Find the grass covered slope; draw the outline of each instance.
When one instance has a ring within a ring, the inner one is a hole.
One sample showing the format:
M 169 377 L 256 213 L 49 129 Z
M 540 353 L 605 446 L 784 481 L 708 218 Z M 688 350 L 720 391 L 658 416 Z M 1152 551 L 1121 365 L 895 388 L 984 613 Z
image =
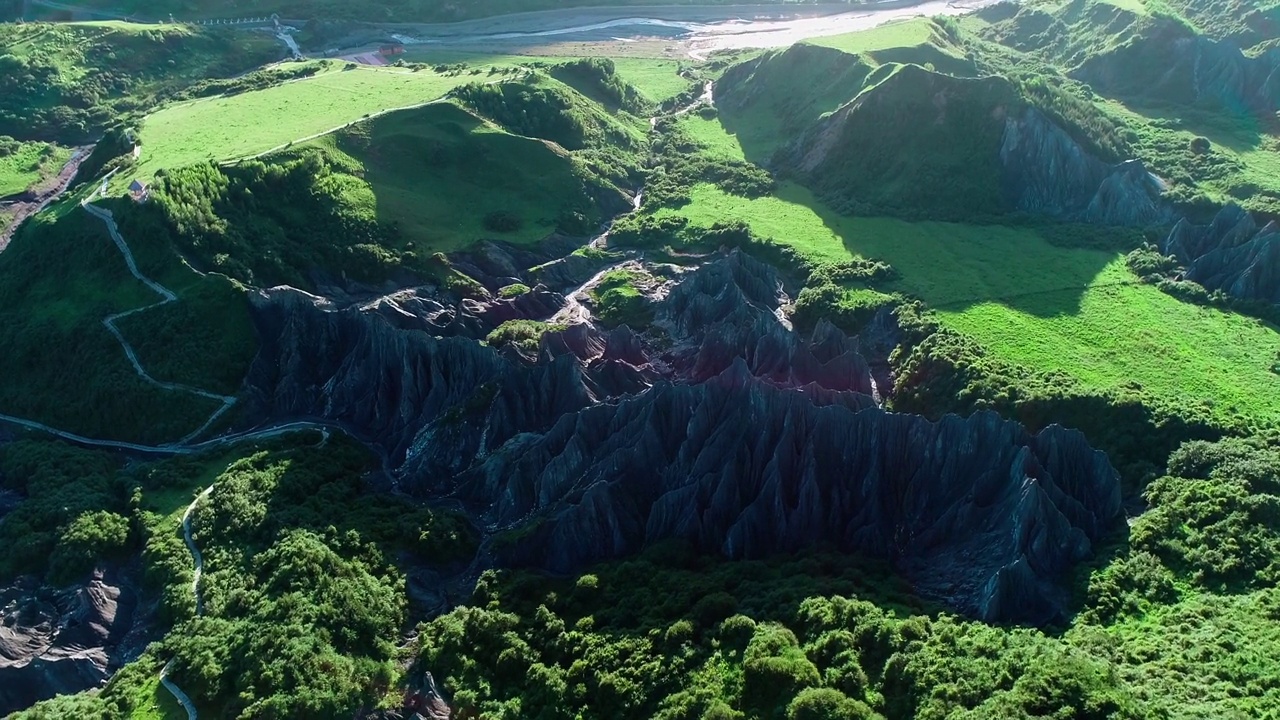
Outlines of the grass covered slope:
M 19 194 L 57 175 L 71 155 L 71 151 L 49 143 L 16 141 L 11 138 L 0 136 L 0 198 Z
M 0 339 L 7 351 L 0 356 L 0 412 L 92 438 L 155 444 L 175 441 L 200 427 L 221 404 L 213 400 L 155 386 L 139 377 L 118 341 L 103 324 L 105 316 L 151 305 L 161 298 L 129 273 L 125 261 L 101 222 L 69 201 L 26 224 L 0 258 Z M 154 324 L 145 312 L 125 319 L 120 330 L 141 340 L 139 358 L 158 381 L 209 384 L 214 373 L 220 378 L 219 389 L 235 392 L 255 348 L 241 294 L 221 295 L 189 310 L 188 322 Z M 183 297 L 218 279 L 202 279 L 188 271 Z M 232 332 L 208 334 L 208 328 L 229 328 Z M 227 361 L 215 371 L 209 361 Z M 168 313 L 167 307 L 149 313 Z M 122 224 L 126 239 L 130 230 Z
M 340 65 L 329 63 L 326 70 L 313 77 L 265 89 L 224 97 L 211 97 L 168 107 L 146 117 L 141 127 L 142 155 L 131 177 L 151 178 L 161 168 L 173 169 L 208 161 L 224 161 L 257 155 L 323 134 L 384 110 L 426 103 L 437 99 L 468 80 L 463 76 L 438 74 L 430 70 L 415 72 L 398 68 L 359 68 L 343 71 Z
M 591 230 L 605 218 L 592 195 L 604 195 L 609 190 L 588 180 L 588 173 L 567 153 L 544 142 L 503 132 L 449 102 L 367 120 L 333 135 L 312 142 L 333 163 L 347 173 L 365 179 L 371 190 L 369 211 L 381 222 L 396 225 L 404 242 L 412 243 L 424 253 L 457 250 L 488 236 L 521 243 L 539 240 L 563 227 Z
M 1025 4 L 993 6 L 963 20 L 963 26 L 991 43 L 977 47 L 1000 73 L 1021 66 L 1046 66 L 1042 72 L 1069 75 L 1076 84 L 1072 94 L 1094 105 L 1122 130 L 1115 137 L 1125 157 L 1137 157 L 1169 184 L 1168 197 L 1191 213 L 1234 200 L 1252 211 L 1274 213 L 1280 206 L 1280 188 L 1272 161 L 1280 141 L 1275 112 L 1280 109 L 1280 94 L 1271 78 L 1280 66 L 1280 58 L 1263 43 L 1250 49 L 1252 42 L 1280 37 L 1280 24 L 1265 18 L 1276 10 L 1270 2 L 1148 2 L 1114 3 L 1101 0 L 1076 0 L 1066 3 L 1034 0 Z M 1254 31 L 1239 30 L 1246 15 Z
M 202 268 L 214 269 L 249 285 L 289 284 L 304 288 L 335 282 L 381 283 L 396 277 L 435 277 L 445 269 L 435 253 L 465 248 L 484 238 L 534 243 L 556 231 L 579 236 L 593 233 L 607 216 L 627 206 L 623 194 L 576 157 L 544 141 L 507 134 L 451 103 L 436 103 L 371 119 L 273 156 L 224 167 L 204 163 L 168 172 L 157 178 L 148 212 L 158 214 L 156 234 Z
M 1181 407 L 1202 406 L 1211 416 L 1226 422 L 1240 416 L 1255 422 L 1280 423 L 1280 376 L 1272 370 L 1280 351 L 1280 330 L 1250 318 L 1184 303 L 1142 282 L 1126 268 L 1122 255 L 1050 244 L 1035 229 L 843 216 L 825 208 L 808 190 L 784 184 L 774 196 L 752 199 L 738 197 L 706 184 L 693 188 L 691 204 L 678 210 L 662 210 L 657 216 L 680 216 L 705 227 L 729 218 L 744 220 L 757 234 L 789 247 L 814 263 L 846 262 L 856 255 L 890 263 L 901 279 L 877 289 L 903 291 L 936 308 L 941 323 L 967 334 L 1002 359 L 1039 370 L 1061 372 L 1098 391 L 1119 391 L 1139 387 L 1165 403 Z
M 232 76 L 278 58 L 281 52 L 271 36 L 174 25 L 137 25 L 113 22 L 64 24 L 0 24 L 0 134 L 28 140 L 41 140 L 75 144 L 93 140 L 113 124 L 132 121 L 167 96 L 204 78 Z

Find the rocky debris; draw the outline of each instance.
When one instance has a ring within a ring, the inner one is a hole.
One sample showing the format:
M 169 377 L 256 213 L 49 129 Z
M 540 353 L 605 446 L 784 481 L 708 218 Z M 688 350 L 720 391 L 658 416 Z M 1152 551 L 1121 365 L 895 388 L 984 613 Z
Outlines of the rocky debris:
M 555 312 L 564 302 L 564 297 L 538 284 L 528 292 L 511 298 L 493 297 L 482 300 L 463 298 L 444 302 L 429 288 L 411 288 L 375 298 L 360 305 L 362 311 L 375 313 L 399 329 L 416 330 L 447 337 L 459 336 L 478 340 L 483 338 L 505 322 L 512 320 L 545 317 Z
M 1119 482 L 1103 456 L 1088 448 L 1080 434 L 1052 427 L 1035 437 L 991 414 L 931 421 L 878 410 L 879 381 L 863 352 L 889 350 L 897 333 L 891 317 L 878 318 L 867 338 L 852 338 L 823 322 L 807 338 L 793 331 L 784 311 L 790 298 L 775 270 L 735 250 L 675 279 L 652 297 L 653 326 L 643 332 L 579 324 L 542 335 L 536 357 L 481 344 L 461 335 L 439 337 L 408 319 L 429 306 L 397 301 L 406 318 L 389 320 L 387 306 L 340 307 L 289 288 L 260 292 L 253 299 L 262 350 L 250 373 L 248 405 L 259 420 L 322 418 L 342 424 L 386 450 L 401 489 L 423 497 L 452 497 L 476 513 L 493 538 L 483 557 L 564 572 L 671 537 L 732 557 L 755 557 L 822 544 L 889 561 L 926 593 L 964 611 L 990 619 L 1042 621 L 1059 615 L 1065 603 L 1064 575 L 1113 525 L 1119 514 Z
M 99 571 L 85 584 L 59 590 L 41 585 L 32 578 L 21 578 L 8 586 L 0 588 L 0 715 L 16 711 L 58 694 L 71 694 L 102 685 L 121 662 L 119 645 L 132 625 L 136 599 L 128 585 L 112 574 Z
M 453 717 L 452 710 L 441 694 L 431 673 L 426 671 L 418 684 L 406 689 L 401 709 L 395 710 L 385 710 L 363 715 L 363 720 L 448 720 Z
M 7 217 L 7 221 L 0 225 L 0 252 L 4 251 L 23 222 L 28 218 L 37 214 L 59 198 L 71 185 L 81 165 L 88 157 L 93 147 L 79 147 L 74 149 L 73 153 L 56 177 L 48 179 L 17 196 L 4 198 L 5 202 L 0 203 L 0 217 Z
M 1034 107 L 1027 107 L 1021 114 L 1006 117 L 1004 134 L 999 152 L 1006 195 L 1017 210 L 1062 219 L 1112 225 L 1145 226 L 1170 221 L 1173 213 L 1160 201 L 1164 184 L 1135 159 L 1112 166 L 1089 153 L 1064 130 Z
M 1273 221 L 1260 227 L 1251 215 L 1238 206 L 1230 205 L 1221 210 L 1208 226 L 1197 226 L 1184 219 L 1176 225 L 1161 246 L 1163 252 L 1174 257 L 1186 267 L 1185 277 L 1212 291 L 1220 291 L 1241 299 L 1280 304 L 1280 226 Z
M 602 270 L 620 260 L 621 256 L 611 253 L 585 251 L 572 253 L 556 259 L 531 267 L 528 274 L 535 281 L 552 287 L 564 289 L 580 286 Z
M 520 542 L 494 541 L 494 549 L 505 563 L 572 573 L 600 560 L 624 556 L 661 540 L 678 538 L 730 558 L 757 558 L 821 545 L 888 561 L 923 593 L 984 619 L 1045 622 L 1065 613 L 1065 576 L 1120 519 L 1119 479 L 1103 454 L 1090 449 L 1080 433 L 1052 426 L 1036 436 L 990 412 L 932 423 L 921 417 L 891 414 L 862 404 L 858 395 L 811 388 L 785 391 L 754 377 L 741 358 L 722 374 L 698 385 L 663 384 L 639 396 L 566 415 L 546 434 L 516 438 L 463 477 L 458 495 L 482 510 L 484 520 Z

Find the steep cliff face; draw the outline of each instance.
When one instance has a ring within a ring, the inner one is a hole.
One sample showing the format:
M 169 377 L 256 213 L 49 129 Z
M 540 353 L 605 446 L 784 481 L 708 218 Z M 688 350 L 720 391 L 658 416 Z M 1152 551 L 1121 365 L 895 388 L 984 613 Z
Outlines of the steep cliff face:
M 1004 113 L 1019 100 L 1011 85 L 1001 78 L 961 78 L 932 72 L 914 64 L 893 67 L 883 66 L 868 80 L 868 87 L 837 110 L 821 119 L 775 158 L 780 169 L 799 178 L 839 210 L 861 212 L 917 213 L 960 216 L 965 213 L 999 213 L 1006 209 L 999 181 L 998 151 L 1004 126 Z
M 1091 155 L 1063 129 L 1056 125 L 1037 109 L 1028 106 L 1020 113 L 1007 118 L 999 152 L 1006 194 L 1016 209 L 1035 214 L 1101 224 L 1142 226 L 1169 221 L 1173 213 L 1159 200 L 1164 186 L 1136 160 L 1114 165 L 1106 163 Z
M 465 334 L 438 338 L 407 321 L 392 323 L 379 303 L 340 310 L 293 290 L 262 292 L 255 302 L 263 348 L 251 379 L 258 418 L 326 417 L 383 446 L 402 489 L 427 497 L 453 496 L 472 509 L 493 536 L 489 555 L 506 563 L 569 571 L 673 537 L 731 557 L 755 557 L 822 544 L 889 561 L 924 592 L 969 613 L 993 619 L 1040 621 L 1057 615 L 1063 604 L 1063 576 L 1119 518 L 1119 486 L 1113 469 L 1075 433 L 1053 427 L 1035 438 L 992 414 L 935 422 L 880 411 L 863 343 L 823 322 L 809 338 L 793 333 L 785 313 L 788 296 L 776 271 L 736 251 L 653 290 L 653 327 L 640 334 L 624 327 L 605 332 L 588 323 L 543 335 L 536 359 L 511 347 L 487 348 Z
M 1160 201 L 1164 185 L 1137 161 L 1112 164 L 1099 159 L 1019 93 L 1012 83 L 998 76 L 975 79 L 942 75 L 908 64 L 817 123 L 777 157 L 779 168 L 815 188 L 837 209 L 860 212 L 882 211 L 958 219 L 1017 211 L 1067 220 L 1102 224 L 1144 226 L 1171 220 L 1171 211 Z
M 1268 114 L 1280 109 L 1280 49 L 1272 48 L 1256 56 L 1247 56 L 1233 43 L 1196 35 L 1181 25 L 1168 21 L 1161 21 L 1154 24 L 1140 36 L 1107 52 L 1089 57 L 1071 73 L 1104 94 L 1155 100 L 1167 103 L 1233 111 L 1247 110 Z
M 120 664 L 118 645 L 130 629 L 136 600 L 128 588 L 111 577 L 97 575 L 84 585 L 60 590 L 44 587 L 29 579 L 21 579 L 8 587 L 0 587 L 0 715 L 7 714 L 58 694 L 69 694 L 102 685 Z
M 1063 607 L 1062 574 L 1091 553 L 1092 543 L 1113 526 L 1120 509 L 1119 485 L 1104 455 L 1088 448 L 1080 434 L 1054 427 L 1034 437 L 992 414 L 946 418 L 935 424 L 918 417 L 890 414 L 866 405 L 859 395 L 811 388 L 784 390 L 755 378 L 740 359 L 722 374 L 698 385 L 661 385 L 638 397 L 563 417 L 546 435 L 521 437 L 466 474 L 458 494 L 486 510 L 488 524 L 517 530 L 521 541 L 499 546 L 505 562 L 569 572 L 603 559 L 626 555 L 657 541 L 676 537 L 731 558 L 753 558 L 826 544 L 848 552 L 888 560 L 924 593 L 983 618 L 1039 622 L 1055 617 Z
M 1184 219 L 1177 224 L 1162 245 L 1163 252 L 1173 256 L 1187 268 L 1185 276 L 1212 291 L 1219 290 L 1242 299 L 1274 303 L 1280 303 L 1280 227 L 1273 221 L 1262 227 L 1245 211 L 1234 205 L 1223 208 L 1209 226 L 1196 226 Z

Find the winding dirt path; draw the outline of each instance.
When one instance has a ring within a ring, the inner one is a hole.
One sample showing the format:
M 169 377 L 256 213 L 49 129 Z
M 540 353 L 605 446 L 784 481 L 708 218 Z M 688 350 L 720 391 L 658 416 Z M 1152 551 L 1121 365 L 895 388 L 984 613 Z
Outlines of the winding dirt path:
M 131 274 L 162 298 L 153 304 L 104 317 L 103 323 L 120 344 L 137 375 L 147 383 L 166 390 L 180 392 L 218 401 L 222 404 L 202 425 L 174 444 L 181 445 L 189 443 L 204 432 L 236 403 L 236 398 L 217 394 L 197 388 L 180 384 L 160 381 L 151 376 L 141 365 L 133 348 L 116 325 L 117 320 L 177 301 L 179 297 L 173 292 L 141 272 L 128 245 L 122 236 L 111 212 L 90 203 L 91 196 L 81 203 L 83 209 L 103 221 L 111 237 L 124 259 Z
M 198 589 L 204 566 L 203 556 L 193 540 L 192 531 L 192 516 L 199 503 L 210 495 L 213 489 L 212 484 L 198 495 L 187 508 L 182 519 L 184 541 L 194 560 L 194 571 L 191 590 L 195 600 L 197 617 L 203 615 L 203 601 Z M 198 715 L 194 705 L 189 696 L 168 678 L 174 661 L 170 660 L 161 671 L 160 680 L 162 684 L 175 698 L 184 709 L 189 720 L 198 720 Z

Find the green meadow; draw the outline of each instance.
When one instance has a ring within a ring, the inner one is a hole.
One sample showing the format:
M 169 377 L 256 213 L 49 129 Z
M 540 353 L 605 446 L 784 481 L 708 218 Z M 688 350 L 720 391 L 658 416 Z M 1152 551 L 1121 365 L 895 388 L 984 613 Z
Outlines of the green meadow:
M 10 142 L 0 139 L 0 198 L 24 192 L 28 188 L 56 175 L 71 155 L 71 150 L 51 144 L 39 142 L 22 143 L 15 141 Z
M 238 95 L 214 97 L 168 107 L 148 116 L 141 129 L 142 155 L 132 177 L 150 178 L 161 168 L 180 167 L 208 161 L 224 161 L 253 156 L 331 131 L 376 113 L 436 100 L 457 86 L 475 79 L 466 75 L 442 75 L 428 69 L 415 72 L 407 69 L 359 67 L 349 70 L 330 63 L 330 68 L 313 77 Z
M 629 57 L 613 57 L 613 61 L 618 75 L 627 82 L 633 85 L 648 99 L 656 103 L 661 103 L 687 90 L 692 82 L 679 74 L 682 68 L 686 67 L 691 63 L 672 60 Z
M 942 322 L 971 336 L 1004 359 L 1037 369 L 1061 371 L 1101 391 L 1138 385 L 1165 400 L 1206 405 L 1222 417 L 1240 415 L 1263 421 L 1280 421 L 1280 375 L 1271 370 L 1280 354 L 1280 331 L 1252 318 L 1185 303 L 1138 281 L 1118 254 L 1052 245 L 1033 229 L 843 216 L 827 210 L 804 188 L 786 183 L 771 197 L 744 199 L 705 184 L 694 187 L 691 204 L 678 210 L 660 210 L 659 215 L 679 214 L 702 226 L 733 217 L 747 222 L 756 233 L 792 247 L 814 262 L 837 262 L 858 255 L 891 263 L 902 275 L 893 288 L 917 296 L 936 309 Z
M 362 177 L 369 185 L 353 188 L 343 197 L 358 211 L 385 222 L 397 224 L 405 240 L 432 252 L 462 249 L 482 238 L 496 236 L 515 243 L 539 241 L 555 230 L 560 209 L 571 204 L 586 190 L 571 158 L 562 150 L 540 140 L 512 135 L 490 125 L 452 103 L 438 103 L 426 107 L 394 113 L 359 124 L 347 132 L 324 136 L 307 144 L 321 148 L 330 161 L 347 172 Z M 511 226 L 496 235 L 483 224 L 495 212 L 512 218 Z

